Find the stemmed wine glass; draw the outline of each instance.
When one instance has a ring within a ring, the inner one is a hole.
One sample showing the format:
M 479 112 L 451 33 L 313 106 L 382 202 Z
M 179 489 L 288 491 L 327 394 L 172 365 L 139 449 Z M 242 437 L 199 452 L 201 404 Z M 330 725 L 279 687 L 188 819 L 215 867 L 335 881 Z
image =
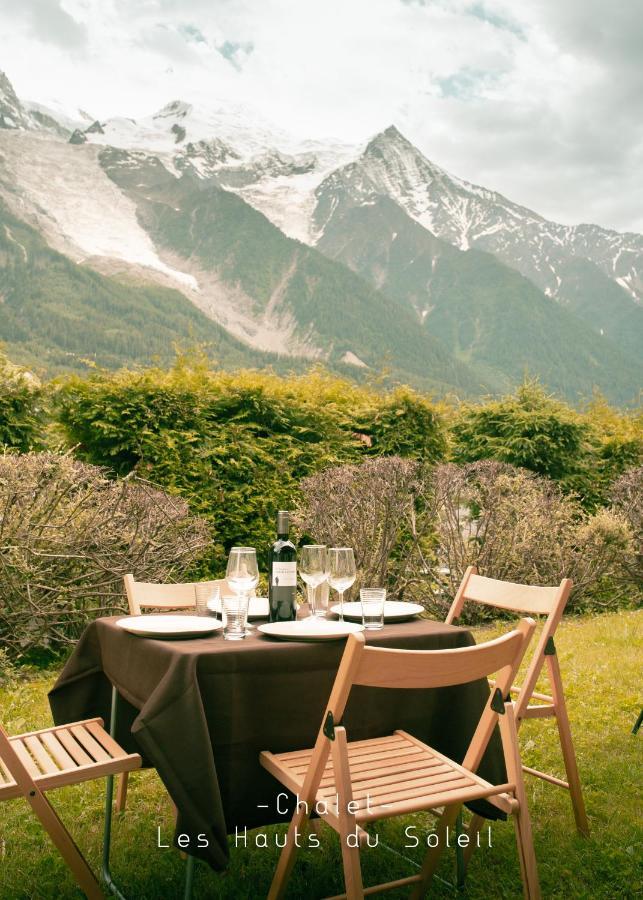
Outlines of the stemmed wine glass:
M 248 600 L 249 606 L 249 595 L 256 587 L 258 583 L 258 568 L 255 548 L 248 547 L 233 547 L 230 551 L 227 564 L 226 577 L 227 581 L 234 593 Z M 246 631 L 249 629 L 246 615 Z
M 340 603 L 340 621 L 344 622 L 343 603 L 344 592 L 354 584 L 356 577 L 356 568 L 353 550 L 352 548 L 330 548 L 328 551 L 329 573 L 329 583 L 331 587 L 338 592 Z
M 325 610 L 321 607 L 318 611 L 315 607 L 315 591 L 318 586 L 325 582 L 328 576 L 327 550 L 325 545 L 303 545 L 299 567 L 299 571 L 302 579 L 307 586 L 308 602 L 311 616 L 322 618 L 325 614 Z

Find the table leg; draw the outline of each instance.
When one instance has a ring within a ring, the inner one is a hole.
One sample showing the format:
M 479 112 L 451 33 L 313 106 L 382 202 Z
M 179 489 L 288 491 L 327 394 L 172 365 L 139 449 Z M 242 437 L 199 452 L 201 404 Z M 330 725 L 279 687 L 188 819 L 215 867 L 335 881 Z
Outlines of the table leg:
M 109 774 L 106 778 L 105 813 L 102 864 L 102 877 L 110 892 L 120 900 L 126 900 L 113 879 L 110 868 L 111 826 L 112 828 L 113 804 L 114 776 Z M 112 695 L 110 719 L 110 735 L 115 738 L 118 704 L 118 690 L 112 686 Z
M 465 886 L 466 870 L 464 855 L 464 851 L 459 842 L 459 837 L 463 832 L 463 821 L 462 810 L 459 811 L 455 825 L 456 843 L 455 847 L 456 863 L 456 886 L 458 891 L 463 891 Z
M 184 900 L 190 900 L 192 892 L 194 872 L 195 857 L 191 855 L 188 855 L 186 865 L 184 896 Z

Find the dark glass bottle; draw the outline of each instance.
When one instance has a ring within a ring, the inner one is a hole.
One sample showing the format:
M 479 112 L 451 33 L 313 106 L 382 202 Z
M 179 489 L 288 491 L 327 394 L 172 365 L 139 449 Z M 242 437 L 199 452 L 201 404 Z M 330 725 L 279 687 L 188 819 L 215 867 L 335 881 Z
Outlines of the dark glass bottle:
M 271 622 L 295 620 L 297 607 L 296 602 L 297 580 L 296 547 L 289 539 L 290 519 L 290 513 L 286 511 L 280 511 L 277 515 L 277 539 L 271 548 L 269 567 L 269 616 Z

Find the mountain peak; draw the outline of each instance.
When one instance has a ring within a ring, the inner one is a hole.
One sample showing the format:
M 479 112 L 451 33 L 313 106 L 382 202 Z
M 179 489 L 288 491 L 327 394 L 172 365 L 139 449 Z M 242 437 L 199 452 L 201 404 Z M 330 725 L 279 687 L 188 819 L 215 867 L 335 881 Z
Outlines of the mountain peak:
M 185 101 L 179 100 L 174 100 L 164 106 L 152 116 L 155 119 L 172 117 L 177 118 L 185 118 L 192 112 L 193 108 L 191 104 Z
M 24 129 L 30 127 L 29 119 L 16 94 L 12 84 L 7 76 L 4 72 L 0 71 L 0 128 L 9 129 Z

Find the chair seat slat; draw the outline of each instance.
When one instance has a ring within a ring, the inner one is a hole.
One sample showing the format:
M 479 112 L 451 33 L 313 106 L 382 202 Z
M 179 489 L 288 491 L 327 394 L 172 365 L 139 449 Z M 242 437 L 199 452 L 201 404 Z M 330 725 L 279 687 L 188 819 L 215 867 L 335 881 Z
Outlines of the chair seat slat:
M 102 728 L 96 723 L 89 723 L 86 727 L 87 731 L 99 742 L 112 758 L 120 758 L 128 755 L 111 736 Z
M 77 765 L 73 759 L 65 749 L 58 739 L 55 732 L 45 732 L 41 733 L 41 739 L 47 748 L 49 753 L 63 770 L 73 769 Z
M 15 740 L 11 740 L 11 744 L 16 754 L 32 778 L 37 778 L 41 773 L 33 758 L 21 740 L 17 739 Z
M 72 735 L 67 729 L 58 730 L 57 737 L 61 743 L 77 765 L 86 765 L 92 763 L 92 759 L 78 743 Z
M 41 770 L 45 774 L 56 774 L 59 770 L 55 762 L 47 752 L 45 748 L 37 736 L 32 735 L 24 739 L 25 746 L 28 748 Z
M 94 761 L 99 762 L 103 762 L 107 761 L 111 758 L 109 753 L 102 747 L 81 724 L 76 726 L 72 726 L 70 730 L 73 735 L 84 748 Z

